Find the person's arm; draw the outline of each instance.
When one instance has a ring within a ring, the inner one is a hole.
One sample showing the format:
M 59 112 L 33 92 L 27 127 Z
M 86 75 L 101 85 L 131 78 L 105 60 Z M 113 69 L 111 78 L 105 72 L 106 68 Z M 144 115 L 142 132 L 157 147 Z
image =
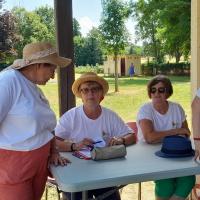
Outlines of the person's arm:
M 72 142 L 68 141 L 58 137 L 56 137 L 56 144 L 57 146 L 59 151 L 64 152 L 70 152 L 71 150 Z
M 68 152 L 72 151 L 71 152 L 80 150 L 85 147 L 87 147 L 87 145 L 92 145 L 94 141 L 93 140 L 89 138 L 85 138 L 81 141 L 77 143 L 72 142 L 69 140 L 65 140 L 61 138 L 57 137 L 56 138 L 56 145 L 58 146 L 58 150 L 61 151 Z
M 70 163 L 70 160 L 67 159 L 61 156 L 60 157 L 59 150 L 57 147 L 55 136 L 51 141 L 50 151 L 50 155 L 49 164 L 59 165 L 59 164 L 63 166 L 66 165 L 68 164 L 66 163 Z
M 129 133 L 119 138 L 123 138 L 124 142 L 124 143 L 126 146 L 131 145 L 136 143 L 136 133 Z
M 70 152 L 73 148 L 73 152 L 75 150 L 74 145 L 70 140 L 70 135 L 70 134 L 73 130 L 72 122 L 74 121 L 73 111 L 71 110 L 68 111 L 62 115 L 57 124 L 55 128 L 56 144 L 58 148 L 59 151 L 66 152 Z M 69 138 L 69 139 L 65 139 L 68 138 Z
M 196 153 L 196 157 L 195 158 L 199 157 L 200 147 L 200 98 L 196 96 L 193 101 L 192 104 L 192 126 L 194 141 Z
M 136 143 L 136 134 L 134 133 L 129 133 L 127 134 L 122 136 L 116 137 L 111 138 L 110 142 L 109 143 L 110 146 L 117 145 L 125 144 L 123 145 L 128 146 Z
M 134 133 L 134 132 L 115 112 L 110 112 L 110 123 L 108 120 L 109 126 L 112 122 L 112 131 L 110 131 L 114 134 L 111 137 L 110 141 L 109 141 L 108 145 L 112 146 L 113 145 L 119 145 L 124 144 L 126 146 L 137 143 L 136 142 L 136 133 Z
M 143 119 L 139 121 L 139 124 L 143 134 L 145 141 L 150 144 L 157 143 L 161 142 L 162 141 L 164 137 L 172 135 L 183 135 L 190 136 L 190 132 L 188 128 L 187 122 L 186 120 L 182 123 L 182 127 L 180 128 L 172 129 L 164 131 L 156 131 L 154 130 L 152 121 L 148 119 Z

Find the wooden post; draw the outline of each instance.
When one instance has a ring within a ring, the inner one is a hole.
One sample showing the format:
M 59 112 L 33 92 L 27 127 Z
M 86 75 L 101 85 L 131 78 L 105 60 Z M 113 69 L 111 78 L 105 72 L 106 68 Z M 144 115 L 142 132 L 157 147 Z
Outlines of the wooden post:
M 61 56 L 73 59 L 74 61 L 73 32 L 72 1 L 73 0 L 54 0 L 54 6 L 55 16 L 56 28 L 57 44 L 57 48 L 60 56 Z M 71 65 L 65 68 L 62 68 L 58 69 L 58 84 L 59 106 L 59 112 L 60 116 L 64 113 L 71 108 L 75 106 L 75 98 L 71 90 L 71 87 L 74 81 L 75 77 L 73 62 Z
M 192 97 L 194 97 L 196 93 L 197 88 L 200 87 L 200 1 L 198 0 L 192 0 L 191 3 L 191 83 Z

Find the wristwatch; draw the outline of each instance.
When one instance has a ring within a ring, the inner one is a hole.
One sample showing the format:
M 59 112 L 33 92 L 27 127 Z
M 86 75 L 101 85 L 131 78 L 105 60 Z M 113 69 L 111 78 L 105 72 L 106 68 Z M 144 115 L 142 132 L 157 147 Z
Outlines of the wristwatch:
M 75 151 L 74 147 L 76 144 L 75 143 L 71 143 L 71 147 L 70 147 L 72 152 Z

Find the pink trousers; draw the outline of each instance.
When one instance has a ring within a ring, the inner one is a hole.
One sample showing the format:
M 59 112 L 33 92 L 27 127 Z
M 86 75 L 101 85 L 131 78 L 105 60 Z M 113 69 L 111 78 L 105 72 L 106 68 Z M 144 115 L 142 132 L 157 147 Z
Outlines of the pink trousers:
M 48 173 L 48 169 L 47 166 L 50 149 L 50 141 L 49 143 L 38 149 L 30 151 L 16 151 L 0 149 L 0 200 L 40 200 L 42 196 L 44 190 L 47 177 Z

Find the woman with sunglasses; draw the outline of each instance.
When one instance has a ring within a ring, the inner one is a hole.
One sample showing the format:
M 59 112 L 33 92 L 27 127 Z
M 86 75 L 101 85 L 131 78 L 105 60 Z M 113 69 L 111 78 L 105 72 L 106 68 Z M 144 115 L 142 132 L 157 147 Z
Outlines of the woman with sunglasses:
M 151 79 L 147 85 L 147 89 L 148 95 L 151 100 L 151 102 L 144 104 L 140 109 L 138 113 L 137 120 L 139 139 L 143 140 L 149 144 L 160 143 L 165 136 L 177 135 L 181 135 L 185 137 L 190 137 L 190 131 L 187 122 L 185 113 L 182 107 L 177 103 L 169 101 L 168 99 L 173 93 L 173 88 L 170 79 L 166 76 L 162 75 L 158 75 Z M 155 181 L 155 190 L 156 200 L 183 200 L 187 198 L 193 187 L 195 183 L 195 176 L 189 176 L 185 177 L 174 178 Z

